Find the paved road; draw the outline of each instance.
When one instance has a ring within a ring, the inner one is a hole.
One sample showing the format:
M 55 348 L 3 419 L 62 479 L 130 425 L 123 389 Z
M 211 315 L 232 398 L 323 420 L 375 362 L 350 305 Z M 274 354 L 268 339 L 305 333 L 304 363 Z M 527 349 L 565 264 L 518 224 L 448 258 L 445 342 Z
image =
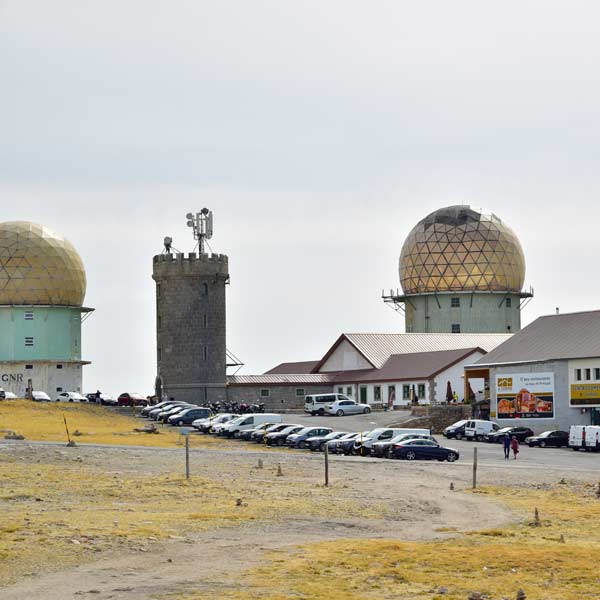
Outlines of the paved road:
M 289 413 L 284 415 L 284 422 L 295 423 L 306 426 L 321 426 L 330 427 L 339 431 L 362 431 L 382 427 L 401 422 L 411 418 L 410 411 L 402 410 L 400 411 L 390 411 L 386 412 L 380 411 L 373 412 L 366 415 L 349 415 L 340 417 L 332 416 L 312 416 L 306 413 Z

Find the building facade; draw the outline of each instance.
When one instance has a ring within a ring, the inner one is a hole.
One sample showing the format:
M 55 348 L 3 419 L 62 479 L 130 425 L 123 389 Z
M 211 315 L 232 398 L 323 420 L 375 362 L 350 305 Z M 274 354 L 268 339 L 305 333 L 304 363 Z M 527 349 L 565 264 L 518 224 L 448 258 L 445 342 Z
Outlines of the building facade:
M 225 400 L 227 380 L 226 373 L 227 362 L 226 343 L 226 285 L 229 281 L 228 257 L 220 254 L 190 253 L 186 255 L 167 252 L 153 258 L 153 278 L 156 284 L 157 385 L 157 392 L 160 397 L 198 404 Z
M 525 275 L 525 261 L 520 242 L 512 230 L 495 215 L 485 215 L 466 206 L 459 205 L 440 209 L 427 216 L 412 229 L 403 245 L 399 262 L 399 271 L 402 293 L 384 296 L 384 300 L 404 312 L 406 333 L 513 333 L 521 329 L 521 309 L 534 292 L 523 290 Z
M 89 362 L 81 360 L 81 317 L 93 310 L 82 306 L 86 289 L 86 277 L 82 261 L 72 244 L 44 226 L 26 222 L 0 223 L 0 388 L 25 398 L 29 390 L 44 391 L 53 399 L 62 391 L 82 391 L 82 367 Z

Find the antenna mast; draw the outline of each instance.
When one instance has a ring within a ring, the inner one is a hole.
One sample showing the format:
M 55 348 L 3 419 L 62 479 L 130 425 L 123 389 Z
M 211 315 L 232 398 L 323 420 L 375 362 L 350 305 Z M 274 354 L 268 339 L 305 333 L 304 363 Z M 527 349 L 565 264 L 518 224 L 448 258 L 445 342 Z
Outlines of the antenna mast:
M 213 234 L 213 212 L 206 208 L 204 208 L 199 212 L 194 214 L 189 212 L 186 216 L 187 220 L 187 226 L 193 229 L 193 233 L 194 239 L 198 241 L 199 249 L 199 254 L 205 254 L 205 240 L 211 239 Z

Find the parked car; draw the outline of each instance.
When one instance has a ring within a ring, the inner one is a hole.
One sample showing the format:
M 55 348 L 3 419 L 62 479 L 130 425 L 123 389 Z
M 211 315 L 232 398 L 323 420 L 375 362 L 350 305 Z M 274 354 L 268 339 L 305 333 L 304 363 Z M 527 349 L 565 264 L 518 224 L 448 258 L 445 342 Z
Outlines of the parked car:
M 176 403 L 170 403 L 161 407 L 154 409 L 150 411 L 149 415 L 153 420 L 160 421 L 166 415 L 164 414 L 176 409 L 180 410 L 186 407 L 190 407 L 191 405 L 181 402 Z
M 333 431 L 327 435 L 321 436 L 317 436 L 309 437 L 306 441 L 306 446 L 312 451 L 323 451 L 328 442 L 334 440 L 338 439 L 348 434 L 348 432 Z
M 196 419 L 196 420 L 192 422 L 192 426 L 202 433 L 209 433 L 212 428 L 217 425 L 221 424 L 225 424 L 233 419 L 238 417 L 240 415 L 229 413 L 221 413 L 212 417 Z
M 569 447 L 575 450 L 582 449 L 586 451 L 598 451 L 600 448 L 600 426 L 571 426 L 569 434 Z
M 314 416 L 319 415 L 323 416 L 325 414 L 325 410 L 327 406 L 337 401 L 341 401 L 350 400 L 350 398 L 343 394 L 338 394 L 331 393 L 327 394 L 308 395 L 305 397 L 304 411 Z
M 465 426 L 465 439 L 471 441 L 475 440 L 479 441 L 483 441 L 485 435 L 487 435 L 495 431 L 498 431 L 499 427 L 497 423 L 484 420 L 474 419 L 472 420 L 468 420 Z
M 31 395 L 33 400 L 36 401 L 45 401 L 50 402 L 52 401 L 49 395 L 42 391 L 32 391 Z
M 330 453 L 339 454 L 351 454 L 355 441 L 361 437 L 365 437 L 369 432 L 365 431 L 363 432 L 353 432 L 334 440 L 327 442 L 328 450 Z
M 56 396 L 56 402 L 85 402 L 87 399 L 81 394 L 77 392 L 62 392 Z
M 440 446 L 438 443 L 428 440 L 420 439 L 409 439 L 394 445 L 392 452 L 392 458 L 410 460 L 420 459 L 425 460 L 433 460 L 453 462 L 457 460 L 460 456 L 458 451 L 454 449 Z
M 529 437 L 525 440 L 529 447 L 533 447 L 537 446 L 542 448 L 547 447 L 567 447 L 569 444 L 569 433 L 564 431 L 556 430 L 542 432 L 540 435 Z
M 443 431 L 443 436 L 449 439 L 454 438 L 460 441 L 465 435 L 465 427 L 468 421 L 466 420 L 460 420 L 445 428 Z
M 246 430 L 240 432 L 237 437 L 241 440 L 246 441 L 252 441 L 254 433 L 264 433 L 265 430 L 274 425 L 278 425 L 282 423 L 274 423 L 266 422 Z
M 207 418 L 211 415 L 211 411 L 208 407 L 193 407 L 185 408 L 181 411 L 168 417 L 167 422 L 172 425 L 182 426 L 185 425 L 190 425 L 196 420 L 202 418 Z
M 369 432 L 368 432 L 366 436 L 357 438 L 354 442 L 352 452 L 357 455 L 366 456 L 370 455 L 372 446 L 375 442 L 391 440 L 394 437 L 403 433 L 413 433 L 421 435 L 430 435 L 430 430 L 426 429 L 414 429 L 410 430 L 398 428 L 377 428 Z
M 118 401 L 110 395 L 105 393 L 101 393 L 100 396 L 100 403 L 101 405 L 112 406 L 116 406 L 118 405 Z
M 164 423 L 168 423 L 170 417 L 178 414 L 185 410 L 190 408 L 194 408 L 195 405 L 187 404 L 186 404 L 173 407 L 169 409 L 159 412 L 156 418 L 156 420 Z
M 258 428 L 252 433 L 251 440 L 257 443 L 264 443 L 266 436 L 270 433 L 276 433 L 282 431 L 290 425 L 286 423 L 279 423 L 277 424 L 273 424 L 265 428 Z
M 4 391 L 4 399 L 6 400 L 17 399 L 17 395 L 15 393 L 8 391 Z
M 282 422 L 283 418 L 280 414 L 268 413 L 254 413 L 243 415 L 237 419 L 232 420 L 224 426 L 220 433 L 222 435 L 229 437 L 238 437 L 241 432 L 247 429 L 252 429 L 265 423 L 271 423 Z
M 118 398 L 118 406 L 144 406 L 148 404 L 147 398 L 141 394 L 135 393 L 121 393 Z
M 288 435 L 296 433 L 305 427 L 301 425 L 292 424 L 285 428 L 280 431 L 267 434 L 266 437 L 266 441 L 267 445 L 274 446 L 284 446 L 286 439 Z
M 306 441 L 309 437 L 316 436 L 324 436 L 334 431 L 330 428 L 320 427 L 306 427 L 298 432 L 288 435 L 285 442 L 288 447 L 302 449 L 306 448 Z
M 429 434 L 409 433 L 404 433 L 396 436 L 389 440 L 376 442 L 372 446 L 371 451 L 371 455 L 378 457 L 386 457 L 391 458 L 392 450 L 392 446 L 404 440 L 413 439 L 427 439 L 431 441 L 438 442 L 435 438 Z
M 149 404 L 142 408 L 140 412 L 140 415 L 144 417 L 149 417 L 151 411 L 160 408 L 169 404 L 169 401 L 163 401 L 156 404 L 152 405 Z
M 518 426 L 520 427 L 506 427 L 490 433 L 484 436 L 484 440 L 491 443 L 502 443 L 504 438 L 507 434 L 511 437 L 516 437 L 519 442 L 524 443 L 525 439 L 534 435 L 534 432 L 530 428 Z
M 370 405 L 358 403 L 353 400 L 347 399 L 342 400 L 337 400 L 325 408 L 325 413 L 331 415 L 340 416 L 356 414 L 367 414 L 371 412 Z

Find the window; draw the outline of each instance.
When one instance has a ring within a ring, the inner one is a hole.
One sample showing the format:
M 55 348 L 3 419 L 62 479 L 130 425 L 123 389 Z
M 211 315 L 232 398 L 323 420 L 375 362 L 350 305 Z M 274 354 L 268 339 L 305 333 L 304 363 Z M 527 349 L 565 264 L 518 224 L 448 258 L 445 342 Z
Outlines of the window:
M 63 390 L 63 388 L 61 387 L 57 387 L 56 390 L 56 392 L 62 392 Z
M 25 346 L 34 346 L 34 338 L 32 337 L 25 337 Z
M 207 346 L 204 346 L 203 349 L 203 360 L 206 361 L 207 361 L 208 355 L 208 351 Z
M 410 398 L 410 385 L 403 385 L 402 388 L 402 396 L 404 400 L 409 400 Z
M 157 350 L 157 355 L 158 361 L 161 361 L 161 350 L 159 347 Z
M 343 394 L 343 387 L 338 387 L 337 390 L 338 394 Z
M 425 384 L 419 384 L 418 387 L 418 395 L 420 399 L 425 399 L 425 394 L 426 396 L 425 389 Z
M 27 370 L 31 370 L 33 369 L 33 365 L 27 364 L 29 365 L 25 365 L 25 369 Z
M 594 379 L 596 380 L 600 380 L 600 368 L 595 368 L 594 371 Z
M 460 324 L 453 323 L 451 326 L 451 333 L 460 333 L 461 331 Z
M 374 387 L 374 401 L 377 402 L 381 402 L 381 386 L 377 385 L 375 386 Z
M 512 306 L 512 299 L 510 298 L 506 298 L 505 300 L 505 304 L 506 308 L 511 308 Z
M 460 298 L 458 297 L 452 297 L 451 300 L 451 307 L 454 308 L 459 308 L 460 306 Z
M 62 369 L 63 367 L 63 365 L 61 364 L 57 364 L 56 367 L 58 369 Z
M 303 388 L 296 388 L 295 393 L 295 394 L 297 397 L 301 397 L 305 395 L 305 389 Z
M 156 287 L 157 297 L 160 297 L 161 295 L 161 284 L 159 283 L 158 282 Z
M 33 311 L 25 311 L 24 314 L 24 320 L 34 320 L 34 315 Z
M 577 381 L 581 381 L 582 379 L 582 370 L 580 369 L 575 369 L 575 378 Z
M 266 398 L 270 396 L 270 390 L 268 389 L 261 389 L 260 392 L 260 396 L 264 398 Z
M 591 381 L 591 370 L 590 368 L 586 368 L 585 371 L 585 380 L 589 381 L 590 379 Z
M 208 282 L 207 284 L 206 282 L 202 284 L 203 295 L 206 296 L 208 296 Z
M 346 395 L 348 396 L 352 396 L 353 394 L 353 388 L 351 387 L 347 387 L 346 391 Z

